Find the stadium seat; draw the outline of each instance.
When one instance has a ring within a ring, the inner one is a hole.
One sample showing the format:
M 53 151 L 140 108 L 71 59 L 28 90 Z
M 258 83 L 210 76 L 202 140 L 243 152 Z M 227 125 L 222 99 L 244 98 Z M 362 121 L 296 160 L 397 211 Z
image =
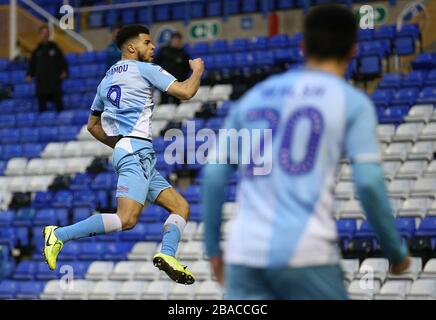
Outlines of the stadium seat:
M 141 299 L 144 300 L 166 300 L 169 292 L 170 290 L 175 284 L 169 281 L 155 280 L 157 281 L 153 281 L 146 287 L 145 287 L 141 294 Z
M 137 260 L 141 261 L 146 260 L 151 260 L 154 255 L 156 252 L 156 243 L 154 242 L 137 242 L 133 247 L 132 251 L 128 254 L 128 259 L 131 260 Z
M 436 102 L 436 86 L 432 86 L 434 87 L 427 87 L 423 88 L 421 92 L 419 94 L 416 100 L 417 103 L 424 104 L 435 104 Z
M 74 281 L 74 285 L 72 286 L 66 286 L 66 288 L 63 293 L 62 299 L 67 300 L 85 300 L 88 298 L 88 294 L 92 291 L 95 285 L 95 282 L 80 279 Z
M 178 285 L 173 285 L 168 294 L 168 299 L 173 300 L 193 300 L 194 298 L 195 292 L 199 286 L 197 282 L 193 284 L 188 286 Z
M 427 105 L 423 104 L 425 105 L 416 105 L 412 107 L 409 111 L 408 115 L 404 119 L 408 122 L 423 122 L 425 123 L 429 121 L 434 111 L 434 108 L 432 104 Z
M 118 281 L 98 281 L 89 293 L 88 298 L 90 300 L 113 300 L 115 297 L 116 292 L 120 289 L 122 283 Z
M 196 288 L 195 293 L 195 299 L 198 300 L 220 300 L 223 298 L 223 294 L 222 289 L 217 281 L 204 281 Z
M 113 262 L 105 261 L 96 261 L 92 263 L 91 264 L 87 272 L 86 273 L 85 278 L 88 280 L 107 280 L 112 271 L 114 267 L 114 263 Z
M 0 282 L 0 299 L 15 299 L 17 293 L 19 289 L 19 283 L 18 281 L 10 280 L 4 280 Z
M 394 179 L 388 186 L 388 190 L 391 197 L 400 198 L 404 198 L 408 196 L 412 187 L 413 183 L 413 179 Z
M 374 295 L 379 292 L 380 288 L 380 282 L 378 281 L 372 281 L 368 282 L 363 279 L 359 280 L 353 280 L 348 288 L 348 293 L 350 298 L 354 300 L 369 300 L 373 299 Z
M 426 72 L 421 70 L 415 70 L 405 75 L 401 84 L 402 87 L 420 87 L 424 85 L 425 75 L 426 77 Z
M 148 262 L 144 262 L 139 266 L 134 275 L 134 280 L 146 280 L 148 281 L 157 280 L 161 272 L 153 265 L 151 261 L 146 261 Z
M 414 281 L 409 292 L 406 297 L 407 300 L 426 300 L 430 299 L 432 300 L 436 299 L 436 280 L 432 279 L 419 279 L 415 281 Z
M 418 277 L 418 276 L 422 269 L 422 259 L 419 257 L 414 257 L 412 258 L 411 259 L 411 264 L 408 269 L 403 272 L 402 274 L 396 275 L 389 273 L 388 278 L 390 280 L 411 280 L 415 281 Z
M 109 277 L 110 280 L 125 281 L 132 280 L 135 273 L 140 267 L 142 265 L 141 262 L 129 261 L 121 261 L 116 264 L 114 268 Z
M 19 289 L 16 295 L 17 300 L 18 299 L 26 299 L 31 300 L 38 299 L 40 295 L 44 288 L 45 282 L 34 281 L 30 281 L 28 282 L 20 282 L 19 287 Z
M 420 176 L 421 176 L 423 172 L 427 166 L 427 161 L 406 161 L 399 169 L 396 175 L 396 178 L 412 178 L 416 179 Z
M 433 159 L 433 154 L 436 150 L 436 146 L 434 142 L 428 141 L 420 141 L 416 143 L 415 143 L 413 147 L 409 152 L 407 156 L 408 161 L 409 160 L 425 160 L 429 161 Z
M 420 273 L 420 278 L 425 278 L 436 279 L 436 260 L 435 258 L 431 258 L 433 259 L 428 260 L 424 267 L 424 268 L 421 274 Z
M 149 284 L 148 282 L 140 281 L 124 281 L 126 282 L 121 282 L 121 286 L 117 291 L 115 297 L 116 300 L 139 300 L 141 296 L 141 292 L 145 291 L 147 288 Z
M 373 297 L 377 300 L 404 300 L 406 296 L 406 295 L 410 290 L 412 283 L 411 281 L 401 280 L 396 280 L 392 281 L 389 281 L 385 282 L 380 290 L 380 292 Z
M 409 150 L 412 148 L 412 143 L 408 142 L 404 143 L 405 142 L 396 142 L 389 145 L 389 147 L 382 153 L 383 160 L 396 160 L 405 161 Z

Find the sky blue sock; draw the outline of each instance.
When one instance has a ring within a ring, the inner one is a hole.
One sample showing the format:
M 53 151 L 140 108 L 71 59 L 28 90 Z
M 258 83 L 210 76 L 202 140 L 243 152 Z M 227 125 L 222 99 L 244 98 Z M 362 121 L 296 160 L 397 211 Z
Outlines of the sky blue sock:
M 181 236 L 180 230 L 177 226 L 177 225 L 169 223 L 169 224 L 164 225 L 164 230 L 161 249 L 161 253 L 175 257 L 176 253 Z
M 57 228 L 55 232 L 56 237 L 64 243 L 71 240 L 103 234 L 107 233 L 110 230 L 105 230 L 104 218 L 113 218 L 117 219 L 119 218 L 114 216 L 117 216 L 112 214 L 110 216 L 106 214 L 97 214 L 91 216 L 88 218 L 75 224 L 69 226 Z

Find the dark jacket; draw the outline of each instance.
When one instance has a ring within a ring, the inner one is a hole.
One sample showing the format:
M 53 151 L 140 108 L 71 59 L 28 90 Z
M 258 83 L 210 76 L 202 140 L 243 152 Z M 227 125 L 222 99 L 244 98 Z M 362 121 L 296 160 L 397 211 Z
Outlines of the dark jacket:
M 120 60 L 121 58 L 121 52 L 114 41 L 107 47 L 106 52 L 107 50 L 106 65 L 106 71 L 114 64 Z
M 176 48 L 169 46 L 165 46 L 160 49 L 157 56 L 154 60 L 154 63 L 160 66 L 168 72 L 172 74 L 178 81 L 183 81 L 187 79 L 189 75 L 190 71 L 189 62 L 190 57 L 183 48 Z
M 48 94 L 61 91 L 62 87 L 62 81 L 60 78 L 61 73 L 68 72 L 68 64 L 60 48 L 52 41 L 48 41 L 47 43 L 40 43 L 33 52 L 31 58 L 27 74 L 35 78 L 36 88 L 36 94 Z

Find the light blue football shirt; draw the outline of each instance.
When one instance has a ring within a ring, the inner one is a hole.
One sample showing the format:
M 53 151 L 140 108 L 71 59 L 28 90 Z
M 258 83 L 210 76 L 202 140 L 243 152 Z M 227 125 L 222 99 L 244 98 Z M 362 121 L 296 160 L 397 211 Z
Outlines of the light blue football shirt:
M 328 73 L 303 68 L 286 72 L 270 78 L 251 89 L 234 107 L 226 120 L 225 128 L 272 129 L 272 146 L 264 145 L 264 150 L 271 150 L 272 172 L 267 175 L 252 175 L 252 166 L 239 165 L 242 177 L 237 194 L 237 214 L 233 223 L 225 250 L 225 263 L 246 265 L 256 267 L 323 265 L 339 263 L 340 255 L 337 246 L 336 222 L 333 216 L 335 176 L 342 156 L 346 156 L 353 162 L 379 162 L 380 158 L 376 137 L 376 121 L 375 109 L 371 101 L 364 93 L 350 85 L 341 78 Z M 239 150 L 239 158 L 244 159 L 243 151 Z
M 128 136 L 135 136 L 143 138 L 151 138 L 151 116 L 154 108 L 153 93 L 154 88 L 166 92 L 176 78 L 159 66 L 152 63 L 143 62 L 132 60 L 120 60 L 107 71 L 105 76 L 98 86 L 96 95 L 90 110 L 98 112 L 102 112 L 101 119 L 103 129 L 108 136 L 115 136 L 119 135 Z

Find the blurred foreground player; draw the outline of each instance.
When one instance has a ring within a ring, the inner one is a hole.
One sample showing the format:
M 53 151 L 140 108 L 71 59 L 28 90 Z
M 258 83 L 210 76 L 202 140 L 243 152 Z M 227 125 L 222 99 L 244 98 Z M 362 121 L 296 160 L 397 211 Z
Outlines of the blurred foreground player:
M 152 63 L 155 48 L 151 41 L 148 28 L 140 25 L 129 25 L 118 31 L 116 42 L 122 53 L 122 59 L 110 68 L 98 87 L 96 96 L 91 107 L 92 112 L 88 121 L 88 130 L 96 139 L 113 148 L 113 164 L 118 176 L 117 192 L 118 208 L 116 214 L 97 214 L 73 225 L 64 227 L 49 226 L 44 229 L 45 242 L 44 255 L 50 269 L 55 270 L 57 257 L 65 242 L 85 237 L 132 229 L 135 225 L 147 201 L 162 206 L 171 213 L 164 224 L 164 230 L 161 252 L 156 254 L 153 259 L 154 265 L 167 273 L 172 280 L 184 284 L 192 284 L 195 280 L 194 275 L 176 260 L 175 256 L 180 238 L 189 216 L 189 204 L 155 169 L 156 158 L 151 139 L 151 116 L 154 108 L 153 95 L 154 87 L 186 101 L 193 97 L 199 88 L 201 76 L 205 67 L 201 58 L 190 61 L 192 76 L 184 82 L 179 82 L 170 74 L 157 65 Z
M 220 236 L 221 212 L 227 179 L 234 169 L 230 164 L 210 164 L 206 166 L 203 181 L 203 204 L 206 249 L 218 281 L 225 282 L 228 299 L 348 299 L 340 267 L 340 253 L 337 247 L 336 223 L 333 216 L 335 172 L 343 154 L 351 160 L 355 185 L 364 210 L 379 239 L 384 253 L 392 264 L 391 270 L 395 275 L 405 270 L 410 264 L 407 247 L 403 244 L 396 229 L 384 181 L 384 176 L 375 135 L 377 122 L 373 105 L 364 93 L 348 84 L 343 78 L 356 46 L 357 23 L 351 11 L 339 5 L 327 5 L 312 9 L 305 18 L 303 48 L 307 61 L 305 68 L 292 70 L 270 78 L 256 86 L 241 98 L 226 120 L 225 128 L 272 129 L 272 145 L 265 144 L 262 152 L 272 152 L 272 171 L 267 175 L 253 175 L 253 167 L 238 165 L 242 175 L 237 196 L 238 211 L 224 252 L 225 274 L 219 244 Z

